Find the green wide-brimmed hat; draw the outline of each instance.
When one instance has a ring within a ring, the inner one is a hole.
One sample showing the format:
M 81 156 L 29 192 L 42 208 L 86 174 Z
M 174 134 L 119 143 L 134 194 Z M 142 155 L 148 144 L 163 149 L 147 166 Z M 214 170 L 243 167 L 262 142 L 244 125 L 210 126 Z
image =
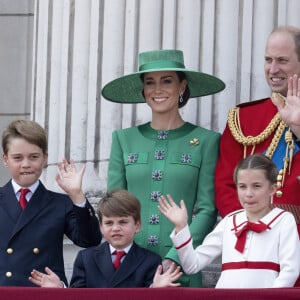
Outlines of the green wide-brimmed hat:
M 111 101 L 121 103 L 143 103 L 145 100 L 142 94 L 143 90 L 143 83 L 141 78 L 141 74 L 150 72 L 165 71 L 179 71 L 185 73 L 190 93 L 190 98 L 204 96 L 214 94 L 224 89 L 225 85 L 223 81 L 214 76 L 200 72 L 186 69 L 184 63 L 183 52 L 179 50 L 157 50 L 153 51 L 148 51 L 139 54 L 139 71 L 135 73 L 123 76 L 112 81 L 106 84 L 102 90 L 103 97 Z

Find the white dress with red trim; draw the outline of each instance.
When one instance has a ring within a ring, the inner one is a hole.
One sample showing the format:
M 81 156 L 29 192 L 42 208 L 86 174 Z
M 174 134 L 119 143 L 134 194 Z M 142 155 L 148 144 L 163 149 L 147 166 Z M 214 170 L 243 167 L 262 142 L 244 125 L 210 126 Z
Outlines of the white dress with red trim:
M 238 236 L 237 232 L 247 224 L 247 218 L 245 210 L 240 210 L 230 214 L 223 218 L 216 227 L 205 239 L 202 244 L 195 249 L 193 248 L 192 241 L 188 226 L 176 234 L 173 230 L 170 236 L 174 244 L 177 249 L 183 270 L 189 274 L 197 273 L 212 262 L 218 257 L 222 255 L 222 272 L 216 288 L 260 288 L 283 287 L 292 287 L 300 274 L 300 244 L 295 220 L 292 214 L 279 208 L 275 208 L 258 222 L 266 224 L 267 229 L 259 233 L 250 230 L 246 232 L 246 238 L 243 245 L 243 249 L 239 251 L 235 248 L 238 240 Z

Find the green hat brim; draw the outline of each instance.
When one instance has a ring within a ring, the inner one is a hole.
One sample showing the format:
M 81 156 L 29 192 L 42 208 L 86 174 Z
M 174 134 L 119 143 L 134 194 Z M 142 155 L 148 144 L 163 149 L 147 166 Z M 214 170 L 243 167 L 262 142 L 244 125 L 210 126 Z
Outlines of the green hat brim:
M 143 88 L 143 83 L 141 79 L 141 74 L 146 73 L 152 72 L 167 71 L 174 71 L 185 72 L 187 81 L 190 92 L 190 98 L 200 97 L 214 94 L 221 91 L 225 88 L 225 83 L 217 77 L 205 73 L 179 68 L 169 68 L 165 70 L 163 69 L 157 70 L 157 69 L 142 71 L 120 77 L 106 84 L 102 90 L 102 96 L 106 99 L 113 102 L 122 103 L 145 103 L 145 100 L 142 94 Z

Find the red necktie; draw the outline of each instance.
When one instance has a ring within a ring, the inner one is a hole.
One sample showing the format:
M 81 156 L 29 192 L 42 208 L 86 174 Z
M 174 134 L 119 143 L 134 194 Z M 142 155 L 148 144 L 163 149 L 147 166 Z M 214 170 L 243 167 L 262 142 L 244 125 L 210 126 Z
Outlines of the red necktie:
M 120 266 L 121 262 L 121 258 L 126 255 L 126 252 L 124 251 L 114 251 L 116 252 L 112 253 L 116 255 L 115 261 L 113 263 L 115 269 L 116 269 Z
M 269 228 L 268 225 L 264 224 L 263 222 L 257 223 L 247 222 L 240 230 L 235 233 L 237 240 L 235 247 L 235 249 L 242 253 L 243 253 L 246 241 L 247 231 L 251 230 L 257 233 L 260 233 L 264 231 Z
M 21 190 L 20 188 L 20 194 L 19 203 L 22 210 L 24 210 L 27 204 L 27 202 L 26 197 L 25 197 L 28 192 L 30 192 L 30 190 L 26 188 L 22 188 Z

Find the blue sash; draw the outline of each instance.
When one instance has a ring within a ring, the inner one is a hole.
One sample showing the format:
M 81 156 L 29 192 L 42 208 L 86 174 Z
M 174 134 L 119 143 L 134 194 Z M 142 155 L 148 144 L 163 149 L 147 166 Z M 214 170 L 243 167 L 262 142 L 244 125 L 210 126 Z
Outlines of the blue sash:
M 286 128 L 280 139 L 277 147 L 272 157 L 272 161 L 274 162 L 277 167 L 278 170 L 282 169 L 284 165 L 284 161 L 283 160 L 285 156 L 286 152 L 286 151 L 285 132 L 289 129 L 287 128 Z M 294 142 L 295 149 L 294 147 L 293 156 L 300 150 L 299 146 L 295 143 Z M 267 150 L 266 149 L 263 153 L 265 154 Z

